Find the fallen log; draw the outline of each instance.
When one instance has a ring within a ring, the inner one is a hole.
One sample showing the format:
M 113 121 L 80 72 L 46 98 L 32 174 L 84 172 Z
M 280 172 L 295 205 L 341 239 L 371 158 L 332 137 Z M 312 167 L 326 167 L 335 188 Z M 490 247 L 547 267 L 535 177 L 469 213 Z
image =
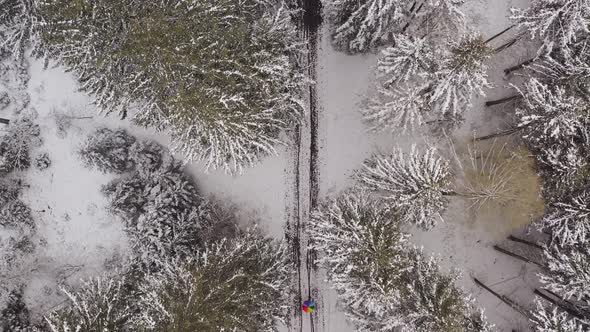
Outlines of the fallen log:
M 510 73 L 514 71 L 519 70 L 524 67 L 534 62 L 536 58 L 531 58 L 529 59 L 524 61 L 519 64 L 513 66 L 505 69 L 504 70 L 505 75 L 509 75 Z
M 473 277 L 474 282 L 479 286 L 483 288 L 509 306 L 514 310 L 518 312 L 527 318 L 531 319 L 531 317 L 530 313 L 515 302 L 506 296 L 498 293 L 494 291 L 479 280 L 477 278 Z
M 516 254 L 509 251 L 505 249 L 498 246 L 499 245 L 494 245 L 493 248 L 498 251 L 507 255 L 518 259 L 526 262 L 534 264 L 542 268 L 546 269 L 547 268 L 543 265 L 537 262 L 531 260 L 521 255 Z
M 522 96 L 520 95 L 512 95 L 514 96 L 505 97 L 500 99 L 488 101 L 485 102 L 485 106 L 487 107 L 505 103 L 510 102 L 510 101 L 522 98 Z
M 512 235 L 511 234 L 508 238 L 508 240 L 524 244 L 534 247 L 538 249 L 543 250 L 544 248 L 536 243 L 523 239 L 517 237 Z
M 476 141 L 479 141 L 486 140 L 499 137 L 511 135 L 519 131 L 522 128 L 513 128 L 483 136 L 476 137 L 472 140 Z
M 568 313 L 577 318 L 583 320 L 585 317 L 577 310 L 571 308 L 571 307 L 564 305 L 562 300 L 561 299 L 558 301 L 541 292 L 539 289 L 535 289 L 533 293 L 539 296 L 545 300 L 557 306 Z

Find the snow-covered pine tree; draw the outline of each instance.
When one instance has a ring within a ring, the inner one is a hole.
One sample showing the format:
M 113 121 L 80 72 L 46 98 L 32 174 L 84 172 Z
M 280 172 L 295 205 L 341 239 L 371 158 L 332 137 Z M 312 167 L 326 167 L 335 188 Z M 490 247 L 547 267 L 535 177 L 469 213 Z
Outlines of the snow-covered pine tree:
M 415 18 L 410 17 L 409 19 L 418 22 L 414 23 L 410 22 L 409 27 L 414 25 L 413 34 L 427 35 L 435 42 L 443 42 L 448 39 L 452 39 L 456 36 L 461 35 L 465 29 L 465 17 L 460 8 L 467 0 L 427 0 L 423 1 L 416 1 L 419 9 L 422 5 L 420 12 L 416 13 Z
M 573 299 L 585 304 L 586 307 L 590 307 L 590 248 L 584 246 L 560 248 L 561 247 L 553 245 L 544 250 L 544 255 L 549 271 L 540 275 L 541 282 L 545 284 L 545 287 L 561 296 L 566 300 Z
M 27 231 L 35 229 L 35 225 L 30 207 L 21 201 L 17 199 L 9 202 L 5 205 L 0 208 L 0 226 L 17 229 L 22 229 Z
M 11 122 L 5 134 L 0 137 L 0 174 L 6 174 L 16 170 L 22 170 L 28 168 L 31 162 L 30 150 L 33 147 L 40 144 L 40 127 L 29 118 L 20 118 Z
M 133 246 L 137 254 L 148 267 L 166 257 L 183 257 L 190 256 L 203 244 L 199 234 L 201 228 L 208 224 L 208 210 L 194 183 L 184 172 L 180 164 L 171 158 L 167 158 L 157 170 L 150 172 L 136 172 L 122 179 L 117 179 L 103 188 L 103 191 L 110 201 L 110 209 L 124 220 L 126 230 L 131 236 Z
M 483 310 L 479 310 L 472 308 L 470 313 L 465 318 L 463 326 L 463 331 L 468 332 L 490 332 L 494 331 L 494 325 L 488 323 L 484 314 Z
M 382 52 L 378 60 L 377 73 L 377 77 L 384 80 L 383 85 L 386 87 L 413 79 L 416 77 L 427 77 L 438 60 L 436 57 L 435 50 L 429 40 L 425 38 L 409 37 L 401 34 L 397 34 L 394 39 L 396 45 L 385 48 Z
M 447 205 L 447 200 L 445 196 L 454 194 L 451 188 L 451 174 L 448 161 L 438 155 L 435 148 L 428 148 L 425 152 L 420 151 L 413 145 L 409 153 L 405 153 L 399 148 L 393 150 L 391 155 L 376 154 L 365 162 L 362 169 L 357 172 L 356 177 L 362 187 L 374 191 L 379 194 L 402 211 L 402 221 L 414 224 L 426 229 L 433 227 L 438 221 L 442 220 L 441 213 Z
M 11 56 L 18 61 L 23 61 L 25 51 L 31 40 L 35 26 L 34 4 L 32 0 L 0 0 L 0 60 L 6 56 Z
M 494 51 L 486 43 L 482 36 L 474 33 L 466 33 L 459 42 L 451 42 L 448 48 L 449 50 L 447 54 L 441 61 L 441 65 L 434 70 L 432 92 L 430 98 L 430 102 L 436 112 L 441 113 L 441 118 L 445 118 L 456 119 L 460 118 L 465 109 L 470 106 L 471 99 L 475 96 L 484 96 L 484 88 L 492 87 L 487 78 L 487 63 Z
M 93 134 L 89 135 L 87 139 L 78 152 L 82 160 L 87 167 L 94 167 L 103 172 L 109 172 L 122 173 L 130 170 L 135 166 L 129 156 L 129 149 L 135 142 L 135 138 L 122 129 L 112 130 L 106 127 L 97 129 Z
M 17 180 L 2 178 L 0 181 L 0 207 L 4 206 L 10 202 L 18 198 L 22 188 L 22 182 Z
M 373 130 L 382 130 L 399 131 L 399 127 L 404 131 L 425 123 L 433 124 L 435 128 L 445 126 L 452 127 L 462 119 L 462 114 L 469 105 L 473 96 L 484 95 L 484 88 L 490 87 L 487 77 L 487 62 L 493 53 L 481 36 L 473 33 L 467 33 L 457 42 L 450 41 L 436 47 L 429 38 L 412 38 L 401 36 L 396 36 L 396 45 L 385 49 L 380 57 L 377 69 L 377 75 L 382 85 L 362 111 L 364 120 L 368 122 Z
M 331 0 L 326 3 L 328 18 L 332 27 L 332 42 L 336 48 L 351 53 L 360 53 L 370 51 L 388 42 L 393 33 L 407 33 L 412 36 L 425 35 L 433 41 L 437 42 L 444 41 L 448 38 L 462 33 L 464 29 L 464 16 L 458 8 L 466 1 L 460 0 L 366 0 L 359 1 L 344 0 Z
M 109 112 L 120 112 L 124 117 L 129 111 L 137 123 L 159 129 L 166 128 L 173 137 L 173 148 L 190 159 L 202 161 L 206 168 L 221 168 L 230 172 L 237 172 L 256 163 L 261 157 L 276 154 L 275 146 L 282 143 L 280 133 L 300 120 L 303 109 L 298 97 L 305 81 L 301 67 L 296 64 L 296 59 L 303 47 L 292 24 L 289 11 L 283 1 L 231 0 L 210 1 L 188 0 L 176 0 L 163 2 L 126 0 L 115 3 L 109 0 L 72 2 L 68 0 L 38 2 L 40 15 L 43 23 L 39 26 L 43 44 L 53 56 L 78 76 L 83 90 L 95 95 L 99 109 Z
M 519 127 L 526 128 L 527 132 L 525 136 L 534 144 L 542 144 L 542 141 L 548 138 L 559 140 L 567 139 L 576 136 L 583 124 L 583 120 L 588 116 L 588 110 L 587 103 L 581 98 L 571 94 L 562 87 L 544 83 L 533 77 L 525 85 L 523 89 L 517 89 L 523 98 L 522 106 L 517 108 L 516 113 L 520 118 Z
M 157 171 L 162 165 L 165 158 L 169 157 L 167 152 L 158 144 L 155 142 L 147 140 L 138 140 L 130 148 L 128 153 L 129 157 L 133 162 L 137 171 L 144 174 L 148 174 Z
M 473 308 L 471 299 L 465 296 L 461 290 L 454 285 L 460 276 L 455 272 L 444 274 L 439 270 L 438 261 L 432 257 L 428 258 L 419 250 L 414 249 L 411 253 L 411 268 L 404 273 L 406 287 L 400 289 L 402 301 L 399 308 L 410 327 L 408 331 L 438 332 L 453 331 L 468 331 L 491 332 L 491 328 L 482 317 L 482 314 Z
M 51 160 L 48 153 L 44 152 L 39 154 L 35 157 L 34 162 L 35 167 L 39 170 L 46 170 L 51 164 Z
M 570 91 L 571 94 L 588 97 L 590 93 L 589 79 L 590 75 L 590 48 L 588 44 L 590 39 L 586 38 L 582 41 L 573 43 L 570 47 L 571 49 L 568 54 L 559 53 L 555 53 L 550 56 L 540 57 L 532 64 L 529 67 L 534 73 L 552 85 L 558 85 Z
M 319 255 L 319 263 L 326 268 L 330 283 L 340 294 L 339 298 L 347 315 L 359 331 L 388 331 L 404 325 L 404 318 L 399 312 L 401 275 L 410 266 L 405 250 L 408 235 L 400 231 L 400 216 L 395 210 L 389 209 L 365 191 L 350 191 L 321 205 L 313 215 L 309 224 L 309 234 L 312 245 Z
M 576 193 L 565 195 L 558 202 L 552 203 L 549 212 L 543 218 L 540 223 L 541 228 L 550 232 L 555 243 L 561 246 L 581 245 L 587 242 L 590 238 L 590 192 L 583 190 Z
M 255 231 L 250 231 L 236 239 L 222 241 L 209 247 L 189 261 L 171 260 L 162 263 L 163 268 L 158 274 L 148 276 L 146 282 L 142 284 L 139 305 L 143 309 L 136 321 L 136 328 L 143 330 L 191 332 L 196 331 L 276 331 L 278 322 L 284 322 L 288 315 L 289 309 L 288 289 L 293 268 L 288 247 L 264 237 Z
M 23 332 L 32 331 L 30 318 L 30 314 L 25 302 L 23 300 L 23 289 L 13 289 L 10 293 L 5 307 L 0 312 L 0 329 L 5 332 Z
M 147 203 L 147 198 L 150 192 L 146 190 L 146 183 L 145 178 L 136 173 L 120 179 L 116 179 L 102 187 L 102 192 L 109 200 L 109 208 L 114 214 L 118 215 L 124 220 L 126 224 L 131 225 L 135 224 L 140 214 L 144 213 L 144 208 Z
M 379 59 L 377 70 L 377 78 L 381 81 L 376 93 L 370 97 L 367 105 L 361 111 L 365 120 L 374 132 L 384 130 L 395 131 L 412 129 L 424 123 L 424 119 L 430 109 L 429 96 L 432 90 L 430 84 L 430 77 L 436 62 L 434 51 L 429 41 L 425 38 L 413 38 L 398 34 L 395 38 L 396 44 L 383 50 Z
M 207 220 L 208 214 L 205 206 L 198 206 L 191 209 L 175 209 L 162 204 L 155 203 L 148 205 L 146 213 L 140 216 L 135 227 L 127 227 L 127 231 L 131 236 L 131 242 L 137 255 L 145 265 L 151 269 L 156 268 L 158 263 L 166 257 L 184 258 L 194 256 L 197 251 L 204 246 L 200 233 L 202 229 L 208 226 Z
M 532 0 L 529 6 L 525 9 L 513 8 L 511 19 L 513 19 L 522 31 L 529 33 L 532 39 L 541 41 L 542 45 L 539 50 L 539 55 L 550 54 L 555 51 L 568 55 L 571 51 L 570 46 L 581 37 L 589 33 L 588 27 L 590 23 L 590 2 L 587 0 Z
M 62 288 L 69 301 L 69 306 L 63 309 L 52 312 L 46 317 L 46 321 L 51 332 L 72 332 L 76 331 L 93 332 L 108 332 L 125 331 L 133 315 L 129 306 L 129 300 L 124 291 L 124 280 L 108 278 L 94 278 L 84 282 L 79 289 L 73 291 Z
M 355 0 L 332 0 L 325 3 L 327 16 L 332 26 L 332 40 L 333 44 L 337 49 L 352 53 L 365 52 L 380 46 L 387 34 L 397 30 L 404 20 L 403 11 L 404 7 L 411 6 L 411 0 L 363 0 L 359 1 Z
M 539 169 L 545 178 L 545 195 L 550 201 L 561 200 L 563 196 L 568 194 L 574 188 L 578 188 L 584 185 L 587 172 L 589 166 L 587 157 L 588 155 L 587 147 L 590 147 L 590 143 L 588 140 L 588 135 L 584 134 L 582 138 L 579 136 L 557 140 L 550 140 L 547 142 L 543 142 L 542 146 L 535 149 L 537 159 L 539 162 Z
M 463 325 L 464 315 L 466 308 L 467 301 L 463 298 L 463 294 L 454 285 L 460 276 L 457 273 L 445 275 L 439 272 L 438 262 L 433 258 L 425 258 L 421 252 L 416 252 L 415 257 L 412 261 L 413 265 L 408 276 L 411 276 L 410 280 L 407 280 L 408 286 L 402 289 L 404 301 L 400 307 L 406 314 L 406 318 L 416 326 L 418 331 L 437 331 L 456 330 Z
M 538 299 L 536 302 L 536 309 L 531 312 L 533 316 L 531 320 L 533 324 L 533 332 L 583 332 L 587 331 L 584 324 L 583 324 L 577 319 L 562 311 L 558 311 L 558 307 L 552 307 L 542 304 Z
M 312 246 L 319 254 L 318 262 L 327 269 L 328 280 L 339 293 L 339 300 L 347 315 L 358 331 L 418 331 L 439 332 L 454 331 L 487 332 L 491 331 L 482 314 L 473 308 L 471 301 L 454 284 L 455 276 L 441 274 L 436 260 L 426 258 L 420 250 L 409 247 L 408 235 L 401 231 L 401 212 L 394 209 L 364 190 L 349 190 L 340 196 L 322 204 L 312 215 L 308 230 Z
M 363 120 L 370 126 L 370 130 L 377 132 L 382 131 L 389 131 L 392 133 L 405 132 L 416 128 L 424 124 L 430 108 L 429 104 L 428 95 L 431 86 L 426 82 L 422 82 L 422 86 L 418 86 L 408 83 L 401 83 L 395 86 L 388 88 L 378 87 L 375 95 L 370 98 L 367 105 L 361 111 L 363 116 Z

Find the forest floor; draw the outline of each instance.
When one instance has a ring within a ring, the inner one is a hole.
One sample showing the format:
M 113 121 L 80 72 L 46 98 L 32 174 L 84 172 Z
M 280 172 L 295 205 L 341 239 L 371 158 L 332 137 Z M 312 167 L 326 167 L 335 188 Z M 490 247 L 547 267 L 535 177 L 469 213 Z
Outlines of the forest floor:
M 97 115 L 89 97 L 77 91 L 77 85 L 72 76 L 59 67 L 43 68 L 42 62 L 30 59 L 29 78 L 22 92 L 30 97 L 30 109 L 40 125 L 44 142 L 38 151 L 47 151 L 54 164 L 46 171 L 30 170 L 22 174 L 29 186 L 23 198 L 35 212 L 43 245 L 37 252 L 33 268 L 20 276 L 29 285 L 25 290 L 26 300 L 33 313 L 42 314 L 64 301 L 57 288 L 59 282 L 74 284 L 82 278 L 99 275 L 113 268 L 126 256 L 127 242 L 120 223 L 107 212 L 105 199 L 99 189 L 112 177 L 84 167 L 75 152 L 90 131 L 100 126 L 123 127 L 139 138 L 152 138 L 166 146 L 169 142 L 165 135 L 137 127 L 113 117 Z M 199 164 L 187 164 L 188 171 L 193 175 L 204 192 L 235 204 L 244 222 L 256 222 L 268 233 L 277 238 L 290 237 L 296 219 L 300 231 L 304 228 L 314 201 L 335 195 L 353 185 L 350 175 L 375 151 L 387 151 L 396 145 L 405 148 L 414 143 L 438 144 L 438 138 L 426 136 L 406 136 L 368 133 L 361 120 L 359 109 L 372 86 L 376 54 L 350 56 L 334 51 L 330 44 L 327 26 L 323 25 L 317 35 L 315 119 L 310 118 L 290 139 L 300 143 L 280 148 L 277 156 L 267 158 L 258 165 L 239 176 L 232 177 L 220 171 L 204 172 Z M 507 296 L 526 308 L 532 307 L 532 289 L 537 286 L 536 266 L 505 255 L 492 248 L 498 244 L 527 256 L 532 249 L 506 240 L 509 234 L 521 234 L 527 225 L 505 216 L 480 218 L 468 213 L 465 203 L 453 203 L 445 216 L 446 222 L 427 232 L 412 229 L 412 241 L 429 253 L 440 255 L 444 269 L 456 268 L 464 272 L 459 285 L 474 295 L 476 302 L 501 332 L 514 330 L 524 332 L 529 330 L 527 318 L 476 285 L 471 277 L 476 277 L 498 292 Z M 311 260 L 307 259 L 305 241 L 298 240 L 303 266 L 300 271 L 299 298 L 294 300 L 294 322 L 288 331 L 324 331 L 345 332 L 353 330 L 338 307 L 336 295 L 324 281 L 323 271 L 308 273 Z M 493 35 L 509 26 L 509 8 L 528 6 L 527 0 L 471 0 L 466 10 L 469 22 L 485 36 Z M 462 128 L 454 134 L 458 138 L 494 132 L 503 127 L 510 109 L 483 107 L 483 98 L 475 101 Z M 495 87 L 487 92 L 487 99 L 494 99 L 509 94 L 508 81 L 501 71 L 530 55 L 525 45 L 518 44 L 494 57 L 488 74 Z M 318 309 L 310 318 L 300 313 L 299 305 L 311 292 L 317 301 Z M 511 38 L 507 33 L 498 43 Z

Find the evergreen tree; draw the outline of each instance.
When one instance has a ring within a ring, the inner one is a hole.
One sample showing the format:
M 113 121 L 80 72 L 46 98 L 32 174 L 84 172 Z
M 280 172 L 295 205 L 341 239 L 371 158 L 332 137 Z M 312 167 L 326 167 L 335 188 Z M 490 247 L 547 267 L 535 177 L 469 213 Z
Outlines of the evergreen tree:
M 547 189 L 545 194 L 550 201 L 559 201 L 563 199 L 563 195 L 567 195 L 574 188 L 578 188 L 585 185 L 588 168 L 587 158 L 588 154 L 587 147 L 590 146 L 589 142 L 585 139 L 581 141 L 576 137 L 554 140 L 549 140 L 549 142 L 545 142 L 540 146 L 535 150 L 541 172 L 544 176 Z
M 538 299 L 536 302 L 536 310 L 532 312 L 533 318 L 531 319 L 533 324 L 533 332 L 582 332 L 586 331 L 584 325 L 577 319 L 572 317 L 565 312 L 558 311 L 557 307 L 551 308 L 542 304 Z
M 6 133 L 0 137 L 0 174 L 6 174 L 16 170 L 23 170 L 29 167 L 31 162 L 30 149 L 40 144 L 40 127 L 28 118 L 19 118 L 11 123 L 8 128 Z
M 463 32 L 464 16 L 458 8 L 466 1 L 462 0 L 372 0 L 353 1 L 349 0 L 331 0 L 326 3 L 328 18 L 332 26 L 332 42 L 336 48 L 351 53 L 363 53 L 374 49 L 388 42 L 391 34 L 396 33 L 400 34 L 407 33 L 412 36 L 427 35 L 433 41 L 446 41 L 448 37 Z
M 576 247 L 560 248 L 557 246 L 552 246 L 544 251 L 544 255 L 550 272 L 541 275 L 541 280 L 548 289 L 560 295 L 565 299 L 574 299 L 578 301 L 582 301 L 586 307 L 590 306 L 590 249 L 586 247 Z
M 408 38 L 400 36 L 396 37 L 397 44 L 384 50 L 378 63 L 377 76 L 381 82 L 376 95 L 370 99 L 367 107 L 362 111 L 364 118 L 374 130 L 404 131 L 425 123 L 434 124 L 439 127 L 443 124 L 450 124 L 451 127 L 461 121 L 463 112 L 470 106 L 473 96 L 484 95 L 484 89 L 491 86 L 487 78 L 487 67 L 486 63 L 494 52 L 479 35 L 468 33 L 459 42 L 448 42 L 443 45 L 436 45 L 429 39 Z
M 309 227 L 311 245 L 319 254 L 318 262 L 327 269 L 328 280 L 338 292 L 341 305 L 345 308 L 348 317 L 359 331 L 420 331 L 439 332 L 454 331 L 487 332 L 491 331 L 483 316 L 472 307 L 471 302 L 454 284 L 457 276 L 440 273 L 437 260 L 425 258 L 421 251 L 410 247 L 407 240 L 408 236 L 400 230 L 402 212 L 390 208 L 365 191 L 350 191 L 321 205 L 313 214 Z
M 491 87 L 487 79 L 487 67 L 486 63 L 490 58 L 494 51 L 487 45 L 481 35 L 471 34 L 466 34 L 459 42 L 450 44 L 448 55 L 443 58 L 441 66 L 434 71 L 435 82 L 433 83 L 432 94 L 429 100 L 435 109 L 445 117 L 458 118 L 470 104 L 471 99 L 475 96 L 484 96 L 483 89 Z
M 462 294 L 454 285 L 458 278 L 458 274 L 443 275 L 439 272 L 438 263 L 434 258 L 426 259 L 418 251 L 413 261 L 412 269 L 408 272 L 411 279 L 407 280 L 408 286 L 402 290 L 403 296 L 406 300 L 401 307 L 406 313 L 406 318 L 411 321 L 417 327 L 416 331 L 449 331 L 456 330 L 463 325 L 464 315 L 466 302 Z
M 403 211 L 402 221 L 415 224 L 426 229 L 433 227 L 441 218 L 441 213 L 445 208 L 448 202 L 446 196 L 453 194 L 451 187 L 451 175 L 448 161 L 438 156 L 434 148 L 430 148 L 424 152 L 420 152 L 414 145 L 409 153 L 405 153 L 400 149 L 395 149 L 391 155 L 377 154 L 365 162 L 362 169 L 355 175 L 363 187 L 381 194 L 386 200 Z
M 400 306 L 403 315 L 407 321 L 411 323 L 412 328 L 406 330 L 411 331 L 431 331 L 435 332 L 458 331 L 468 331 L 491 332 L 492 328 L 482 317 L 482 313 L 473 308 L 471 302 L 455 284 L 459 277 L 458 273 L 444 274 L 438 268 L 439 262 L 433 258 L 426 258 L 419 250 L 414 250 L 410 253 L 412 267 L 405 273 L 406 287 L 402 288 L 401 292 L 403 300 Z
M 167 258 L 184 259 L 193 256 L 208 242 L 235 235 L 235 219 L 231 211 L 227 211 L 216 201 L 204 199 L 192 178 L 184 172 L 182 165 L 177 161 L 162 147 L 151 141 L 137 141 L 133 138 L 124 134 L 120 140 L 121 133 L 108 131 L 106 140 L 95 140 L 90 145 L 98 157 L 90 159 L 96 164 L 100 162 L 105 165 L 122 165 L 127 168 L 133 166 L 133 172 L 120 178 L 115 179 L 103 187 L 102 191 L 108 197 L 110 210 L 124 221 L 126 231 L 130 237 L 132 249 L 146 271 L 159 270 L 158 264 Z
M 134 163 L 137 171 L 144 174 L 148 174 L 157 171 L 163 164 L 166 153 L 164 149 L 158 144 L 152 141 L 144 140 L 136 141 L 130 148 L 128 153 L 130 158 Z
M 0 311 L 0 328 L 5 332 L 24 332 L 31 331 L 30 313 L 23 299 L 23 293 L 22 289 L 16 289 L 11 291 L 8 297 L 8 301 L 5 308 Z
M 578 193 L 569 195 L 560 201 L 552 204 L 550 212 L 545 215 L 541 222 L 541 227 L 551 232 L 553 240 L 561 246 L 567 246 L 581 244 L 585 243 L 590 237 L 590 194 L 586 189 Z
M 401 34 L 395 35 L 395 46 L 388 47 L 383 50 L 378 60 L 377 77 L 386 79 L 383 84 L 386 87 L 418 77 L 425 77 L 432 69 L 438 60 L 433 47 L 428 38 L 420 38 L 408 37 Z
M 192 180 L 184 173 L 180 164 L 167 155 L 160 168 L 152 172 L 135 172 L 131 175 L 122 179 L 116 179 L 102 189 L 109 199 L 111 210 L 122 218 L 125 224 L 125 229 L 131 237 L 134 251 L 148 267 L 158 263 L 165 257 L 183 258 L 192 256 L 199 249 L 203 242 L 199 234 L 200 230 L 209 224 L 209 211 L 203 199 Z
M 408 236 L 400 230 L 400 216 L 393 210 L 386 209 L 380 202 L 374 199 L 366 192 L 352 191 L 325 203 L 313 214 L 309 227 L 311 243 L 320 255 L 319 262 L 326 267 L 330 283 L 339 293 L 339 297 L 349 318 L 355 325 L 359 331 L 374 331 L 391 330 L 395 327 L 403 326 L 404 321 L 398 310 L 400 302 L 400 287 L 402 272 L 408 268 L 409 262 L 405 249 Z
M 277 323 L 284 321 L 288 314 L 287 293 L 293 267 L 289 260 L 290 254 L 286 246 L 274 242 L 254 232 L 247 232 L 244 236 L 231 240 L 225 240 L 213 245 L 188 261 L 170 260 L 161 264 L 164 268 L 156 275 L 148 276 L 146 282 L 141 286 L 142 294 L 139 300 L 142 311 L 136 322 L 136 328 L 159 331 L 277 331 Z
M 21 62 L 24 58 L 24 54 L 34 32 L 35 18 L 33 0 L 0 0 L 0 59 L 10 55 Z
M 423 81 L 419 87 L 417 84 L 401 84 L 388 88 L 378 87 L 375 95 L 371 97 L 366 107 L 361 110 L 365 122 L 369 125 L 371 130 L 377 132 L 385 130 L 395 133 L 400 131 L 404 132 L 412 130 L 425 123 L 425 119 L 428 115 L 429 105 L 429 101 L 427 95 L 430 90 L 429 84 Z
M 566 91 L 564 87 L 556 86 L 552 86 L 541 82 L 535 78 L 531 78 L 525 85 L 524 89 L 518 91 L 523 97 L 523 102 L 521 107 L 517 108 L 516 112 L 520 119 L 519 127 L 526 128 L 528 132 L 525 137 L 536 143 L 541 143 L 543 139 L 550 138 L 561 140 L 576 136 L 579 130 L 583 125 L 582 119 L 586 119 L 588 112 L 588 108 L 586 102 L 582 99 Z
M 130 110 L 135 121 L 143 125 L 167 130 L 173 136 L 174 150 L 185 154 L 189 159 L 202 161 L 207 168 L 220 168 L 234 172 L 254 164 L 261 157 L 276 153 L 274 146 L 283 143 L 279 137 L 282 130 L 290 127 L 300 118 L 302 108 L 297 97 L 304 81 L 295 60 L 301 46 L 291 22 L 289 12 L 280 0 L 271 2 L 226 0 L 213 1 L 179 0 L 161 2 L 126 0 L 75 1 L 60 0 L 39 3 L 39 12 L 42 22 L 39 27 L 43 45 L 49 53 L 77 75 L 83 90 L 95 95 L 99 109 L 109 112 L 120 112 L 124 117 Z
M 123 218 L 127 224 L 133 225 L 141 214 L 145 212 L 144 208 L 147 203 L 147 199 L 149 191 L 147 191 L 145 178 L 136 173 L 121 179 L 116 179 L 101 188 L 103 193 L 109 200 L 109 209 L 115 214 Z
M 0 208 L 0 225 L 5 227 L 30 230 L 35 229 L 35 224 L 32 215 L 31 209 L 25 204 L 21 200 L 16 199 L 11 201 L 5 205 Z
M 529 33 L 532 39 L 537 39 L 543 43 L 539 51 L 540 54 L 549 54 L 555 51 L 565 54 L 569 54 L 571 44 L 577 41 L 581 36 L 590 32 L 588 28 L 590 16 L 590 2 L 587 0 L 532 0 L 528 8 L 522 9 L 513 8 L 511 17 L 525 33 Z
M 381 45 L 383 38 L 389 33 L 394 31 L 403 21 L 402 8 L 410 5 L 411 1 L 407 0 L 402 1 L 394 0 L 364 0 L 360 1 L 352 0 L 331 0 L 326 3 L 327 16 L 332 26 L 332 39 L 334 46 L 338 49 L 351 53 L 365 52 L 376 47 Z
M 99 128 L 92 134 L 88 138 L 78 152 L 86 166 L 90 167 L 94 167 L 103 172 L 111 172 L 122 173 L 131 170 L 134 166 L 132 159 L 129 156 L 129 149 L 135 142 L 135 138 L 122 129 L 113 130 L 106 128 Z
M 15 180 L 2 178 L 0 181 L 0 207 L 4 206 L 10 202 L 17 199 L 22 189 L 22 182 Z
M 434 39 L 438 39 L 442 40 L 451 39 L 455 36 L 459 35 L 465 31 L 465 16 L 460 9 L 461 6 L 465 4 L 466 0 L 427 0 L 422 2 L 424 7 L 416 16 L 420 21 L 420 25 L 417 25 L 418 28 L 416 32 L 424 31 Z
M 560 53 L 554 53 L 550 56 L 540 57 L 533 63 L 529 67 L 535 75 L 542 77 L 544 81 L 550 82 L 551 85 L 557 85 L 563 87 L 575 95 L 588 97 L 590 94 L 588 78 L 590 75 L 590 51 L 588 48 L 588 41 L 586 37 L 583 41 L 573 43 L 570 47 L 570 51 L 566 54 Z
M 51 160 L 48 154 L 49 153 L 44 152 L 39 154 L 35 157 L 34 163 L 35 161 L 35 167 L 39 170 L 46 170 L 51 164 Z

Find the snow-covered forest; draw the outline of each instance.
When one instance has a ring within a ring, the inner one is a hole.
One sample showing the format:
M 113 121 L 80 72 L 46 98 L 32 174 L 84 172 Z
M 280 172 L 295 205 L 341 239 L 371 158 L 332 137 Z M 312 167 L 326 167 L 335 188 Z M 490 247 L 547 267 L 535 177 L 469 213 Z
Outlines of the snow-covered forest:
M 0 0 L 0 331 L 102 332 L 109 331 L 206 331 L 577 332 L 590 331 L 590 129 L 590 0 L 259 0 Z

